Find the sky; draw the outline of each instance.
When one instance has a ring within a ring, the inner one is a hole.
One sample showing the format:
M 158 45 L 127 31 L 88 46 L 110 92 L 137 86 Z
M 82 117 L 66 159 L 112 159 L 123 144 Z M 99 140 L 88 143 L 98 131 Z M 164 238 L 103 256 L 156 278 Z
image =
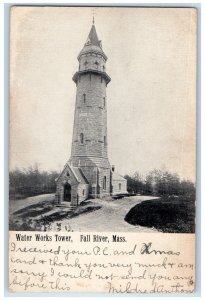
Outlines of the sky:
M 132 174 L 136 171 L 144 175 L 155 168 L 161 168 L 178 173 L 181 178 L 189 179 L 195 181 L 195 150 L 196 79 L 196 13 L 194 9 L 154 8 L 98 8 L 94 9 L 96 30 L 104 51 L 108 58 L 106 68 L 111 80 L 107 88 L 108 132 L 108 150 L 110 162 L 121 175 Z M 61 170 L 70 157 L 76 92 L 76 87 L 71 78 L 78 68 L 77 56 L 85 43 L 92 24 L 93 8 L 49 7 L 18 7 L 11 10 L 10 74 L 10 169 L 23 168 L 38 163 L 42 170 Z

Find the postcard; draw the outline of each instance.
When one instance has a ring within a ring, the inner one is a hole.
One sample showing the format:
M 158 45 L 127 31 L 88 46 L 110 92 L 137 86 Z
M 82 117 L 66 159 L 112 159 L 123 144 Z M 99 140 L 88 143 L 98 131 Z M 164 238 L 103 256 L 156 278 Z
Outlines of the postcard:
M 10 10 L 10 95 L 9 196 L 9 292 L 42 292 L 124 294 L 193 294 L 195 290 L 195 222 L 196 191 L 196 60 L 197 12 L 196 8 L 146 7 L 121 7 L 21 6 L 15 5 Z

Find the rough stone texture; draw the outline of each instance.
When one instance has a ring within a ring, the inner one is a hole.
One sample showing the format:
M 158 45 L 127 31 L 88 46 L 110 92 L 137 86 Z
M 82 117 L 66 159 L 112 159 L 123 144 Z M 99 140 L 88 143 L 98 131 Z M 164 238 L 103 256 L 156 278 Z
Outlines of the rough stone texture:
M 93 197 L 102 197 L 111 194 L 110 165 L 108 158 L 107 147 L 107 118 L 106 89 L 107 83 L 104 77 L 106 60 L 103 54 L 95 54 L 91 48 L 90 52 L 83 54 L 79 57 L 79 70 L 82 71 L 87 70 L 88 72 L 78 74 L 76 82 L 77 90 L 74 122 L 72 146 L 70 163 L 74 166 L 80 166 L 90 185 L 89 188 L 89 195 Z M 96 69 L 99 73 L 95 73 Z M 103 181 L 107 183 L 103 185 Z
M 78 186 L 78 190 L 77 190 L 79 198 L 78 199 L 78 204 L 87 199 L 88 198 L 89 190 L 89 185 L 87 184 L 83 184 L 79 183 Z
M 119 174 L 117 172 L 113 171 L 112 174 L 112 182 L 113 190 L 112 194 L 127 193 L 127 180 Z
M 60 175 L 57 179 L 57 184 L 56 195 L 55 197 L 56 203 L 60 203 L 64 201 L 65 201 L 64 196 L 65 188 L 66 184 L 70 184 L 71 188 L 71 205 L 75 206 L 79 204 L 86 199 L 87 199 L 89 190 L 89 184 L 84 182 L 82 182 L 82 179 L 78 179 L 72 167 L 68 164 L 66 164 L 63 171 L 62 171 Z
M 60 203 L 64 201 L 64 189 L 66 184 L 69 183 L 71 186 L 71 201 L 75 203 L 77 200 L 77 192 L 78 182 L 76 178 L 70 168 L 69 165 L 66 164 L 63 171 L 57 179 L 56 199 L 56 203 Z M 68 172 L 69 176 L 67 174 Z
M 79 68 L 73 77 L 77 89 L 76 94 L 76 99 L 72 142 L 71 157 L 66 167 L 57 180 L 57 184 L 56 201 L 60 202 L 64 201 L 64 192 L 66 181 L 71 185 L 71 203 L 76 206 L 82 201 L 89 197 L 97 197 L 101 198 L 112 194 L 119 184 L 116 182 L 112 185 L 112 176 L 111 167 L 108 158 L 107 131 L 107 105 L 106 88 L 111 78 L 106 74 L 106 62 L 107 58 L 102 49 L 101 44 L 98 39 L 94 24 L 93 25 L 87 40 L 78 57 L 79 63 Z M 70 178 L 66 178 L 66 171 L 68 168 L 72 174 Z M 125 178 L 122 185 L 125 190 L 126 183 Z
M 103 156 L 103 158 L 107 157 L 107 111 L 103 104 L 104 102 L 106 85 L 105 80 L 101 81 L 100 75 L 92 74 L 85 74 L 81 75 L 77 85 L 77 91 L 75 112 L 73 134 L 72 147 L 71 156 L 93 156 L 98 158 Z M 80 137 L 83 133 L 83 144 Z
M 112 181 L 113 189 L 113 195 L 116 194 L 123 193 L 127 193 L 127 181 L 121 180 L 114 180 Z

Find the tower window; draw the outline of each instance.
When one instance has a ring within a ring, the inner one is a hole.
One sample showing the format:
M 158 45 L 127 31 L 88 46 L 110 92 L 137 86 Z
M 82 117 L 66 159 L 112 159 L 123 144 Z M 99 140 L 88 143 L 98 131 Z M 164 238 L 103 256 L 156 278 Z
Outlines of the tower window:
M 106 176 L 104 176 L 103 181 L 103 189 L 106 190 Z
M 106 105 L 106 100 L 104 96 L 103 98 L 103 102 L 104 108 Z
M 86 68 L 87 70 L 88 61 L 87 63 L 87 59 L 84 63 L 85 70 Z
M 119 183 L 119 191 L 121 191 L 121 183 Z
M 104 136 L 104 145 L 108 144 L 107 143 L 106 136 Z
M 80 141 L 82 145 L 84 142 L 84 134 L 82 133 L 80 133 Z
M 85 105 L 86 99 L 86 94 L 84 92 L 83 97 L 83 101 Z
M 95 63 L 96 68 L 98 68 L 99 64 L 96 60 Z
M 103 71 L 105 71 L 105 66 L 103 64 Z

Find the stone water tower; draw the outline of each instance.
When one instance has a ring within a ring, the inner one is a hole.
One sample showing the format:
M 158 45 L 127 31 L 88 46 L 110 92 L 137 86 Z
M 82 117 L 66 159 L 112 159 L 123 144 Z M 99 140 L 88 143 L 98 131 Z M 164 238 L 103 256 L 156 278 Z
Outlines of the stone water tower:
M 71 204 L 77 205 L 82 201 L 88 198 L 88 196 L 101 198 L 109 195 L 113 193 L 112 179 L 114 171 L 111 167 L 108 159 L 107 124 L 107 103 L 106 88 L 111 79 L 106 72 L 106 65 L 107 57 L 103 51 L 101 42 L 98 38 L 95 26 L 94 21 L 85 44 L 78 56 L 79 66 L 78 71 L 74 74 L 73 79 L 76 85 L 76 98 L 73 131 L 71 156 L 57 180 L 57 185 L 56 200 L 58 203 L 64 201 L 71 201 Z M 118 175 L 119 185 L 122 189 L 121 190 L 126 191 L 126 180 L 122 177 Z

